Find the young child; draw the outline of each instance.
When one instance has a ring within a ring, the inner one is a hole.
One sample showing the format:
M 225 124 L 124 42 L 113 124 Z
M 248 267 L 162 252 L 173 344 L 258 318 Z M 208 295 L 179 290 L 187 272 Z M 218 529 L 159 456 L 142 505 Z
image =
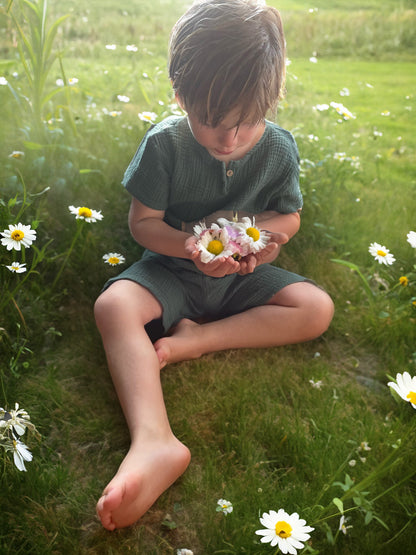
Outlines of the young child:
M 302 198 L 298 182 L 298 151 L 292 135 L 264 117 L 275 108 L 284 85 L 285 69 L 285 41 L 279 12 L 257 0 L 204 0 L 193 5 L 176 24 L 171 34 L 169 74 L 177 100 L 186 113 L 187 117 L 170 117 L 154 126 L 147 132 L 125 174 L 123 184 L 132 196 L 129 218 L 130 231 L 137 242 L 146 248 L 143 258 L 108 283 L 95 305 L 96 321 L 102 337 L 111 374 L 131 434 L 131 446 L 119 469 L 104 491 L 97 505 L 97 512 L 104 527 L 110 530 L 130 525 L 139 519 L 155 501 L 186 469 L 190 461 L 190 451 L 175 436 L 170 428 L 161 388 L 160 369 L 166 364 L 199 357 L 206 353 L 228 349 L 270 347 L 310 340 L 319 336 L 326 330 L 333 316 L 333 303 L 324 291 L 305 278 L 270 264 L 277 256 L 280 249 L 299 229 Z M 206 263 L 202 261 L 192 229 L 197 222 L 205 221 L 208 225 L 219 216 L 231 218 L 255 215 L 256 226 L 267 231 L 270 240 L 264 249 L 239 260 L 221 255 Z M 165 334 L 153 344 L 144 326 L 160 318 Z

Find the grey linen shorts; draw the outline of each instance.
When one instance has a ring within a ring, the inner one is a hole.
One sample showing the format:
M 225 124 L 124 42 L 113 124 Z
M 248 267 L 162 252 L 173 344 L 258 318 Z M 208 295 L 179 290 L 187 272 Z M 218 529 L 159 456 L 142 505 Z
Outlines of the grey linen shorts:
M 163 307 L 162 322 L 165 333 L 182 318 L 198 319 L 202 317 L 213 318 L 220 318 L 241 312 L 253 307 L 263 305 L 278 291 L 290 284 L 309 280 L 299 275 L 269 264 L 264 264 L 255 269 L 253 273 L 242 276 L 235 274 L 217 278 L 207 276 L 198 270 L 192 261 L 178 258 L 173 258 L 157 254 L 146 250 L 143 257 L 119 275 L 107 281 L 103 289 L 107 289 L 114 282 L 121 279 L 131 280 L 143 286 L 150 291 Z

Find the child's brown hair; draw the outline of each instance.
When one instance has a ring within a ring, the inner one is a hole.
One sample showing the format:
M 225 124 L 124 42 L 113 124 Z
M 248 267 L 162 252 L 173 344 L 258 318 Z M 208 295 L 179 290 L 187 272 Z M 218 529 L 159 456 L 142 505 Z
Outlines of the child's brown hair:
M 283 90 L 285 78 L 285 42 L 282 21 L 278 11 L 258 0 L 204 0 L 194 3 L 178 21 L 172 30 L 169 52 L 169 74 L 174 90 L 186 110 L 196 116 L 201 123 L 216 126 L 232 109 L 239 108 L 238 125 L 245 121 L 256 123 L 264 118 L 268 111 L 275 108 Z

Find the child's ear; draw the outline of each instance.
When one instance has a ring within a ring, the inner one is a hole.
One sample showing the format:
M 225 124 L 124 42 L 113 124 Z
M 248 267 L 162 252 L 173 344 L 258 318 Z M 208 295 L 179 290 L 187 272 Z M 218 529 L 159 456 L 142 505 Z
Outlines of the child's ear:
M 175 93 L 175 99 L 177 103 L 180 107 L 182 110 L 186 112 L 183 101 L 182 100 L 178 94 L 179 93 Z

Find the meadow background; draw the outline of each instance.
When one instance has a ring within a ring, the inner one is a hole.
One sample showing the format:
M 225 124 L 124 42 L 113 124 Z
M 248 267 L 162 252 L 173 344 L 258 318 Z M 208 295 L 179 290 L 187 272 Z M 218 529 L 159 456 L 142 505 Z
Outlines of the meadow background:
M 1 310 L 0 323 L 1 407 L 12 409 L 17 401 L 28 412 L 40 435 L 28 433 L 22 438 L 34 455 L 25 472 L 18 471 L 9 452 L 0 454 L 0 554 L 121 554 L 166 555 L 184 547 L 199 555 L 276 553 L 255 535 L 262 512 L 281 509 L 299 513 L 315 530 L 303 552 L 341 555 L 410 554 L 416 542 L 415 413 L 411 405 L 392 396 L 386 383 L 400 371 L 416 375 L 416 250 L 405 240 L 408 231 L 416 231 L 415 118 L 416 2 L 411 0 L 270 1 L 281 10 L 285 24 L 289 59 L 286 97 L 277 114 L 277 121 L 296 136 L 302 161 L 301 183 L 305 201 L 301 230 L 280 255 L 279 264 L 312 278 L 328 290 L 337 306 L 333 325 L 321 339 L 301 345 L 263 350 L 227 351 L 165 368 L 162 380 L 173 431 L 192 450 L 192 463 L 184 475 L 135 526 L 109 534 L 95 517 L 95 503 L 129 447 L 129 437 L 107 369 L 91 308 L 104 282 L 123 268 L 106 265 L 101 257 L 110 252 L 122 254 L 130 265 L 142 252 L 127 233 L 128 197 L 119 182 L 149 123 L 137 116 L 150 111 L 157 120 L 175 112 L 166 71 L 167 42 L 171 26 L 189 5 L 185 0 L 61 0 L 33 2 L 2 0 L 0 4 L 0 231 L 20 222 L 37 229 L 37 240 L 21 254 L 0 246 Z M 46 30 L 53 28 L 43 49 L 33 52 L 34 61 L 44 55 L 43 66 L 30 66 L 30 46 L 36 43 L 36 12 L 47 6 Z M 387 246 L 397 259 L 391 267 L 379 264 L 367 251 L 372 241 Z M 67 208 L 71 205 L 102 211 L 103 219 L 94 223 L 78 222 Z M 215 511 L 220 497 L 231 501 L 235 510 L 227 515 Z M 6 267 L 17 260 L 28 265 L 25 273 L 13 273 Z M 347 534 L 339 530 L 341 509 L 345 511 Z

